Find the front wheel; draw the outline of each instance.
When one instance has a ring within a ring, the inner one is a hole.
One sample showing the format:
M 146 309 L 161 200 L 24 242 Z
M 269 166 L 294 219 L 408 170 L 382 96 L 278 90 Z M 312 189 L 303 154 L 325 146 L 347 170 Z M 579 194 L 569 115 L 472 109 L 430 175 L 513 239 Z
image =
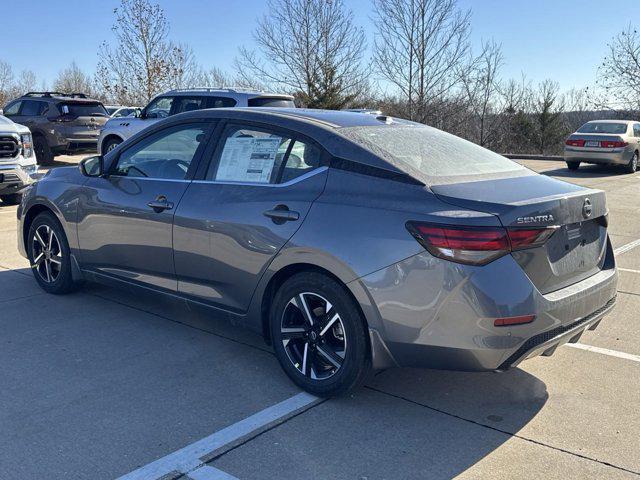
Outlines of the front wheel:
M 566 162 L 569 170 L 578 170 L 579 166 L 580 166 L 580 162 L 577 162 L 574 161 L 570 162 Z
M 116 148 L 122 141 L 113 137 L 105 142 L 102 148 L 104 154 L 108 153 Z
M 35 279 L 44 291 L 54 294 L 63 294 L 74 290 L 77 286 L 72 277 L 70 251 L 66 236 L 56 217 L 51 212 L 43 212 L 34 219 L 29 229 L 27 241 L 28 256 Z
M 370 369 L 370 361 L 365 322 L 355 302 L 340 283 L 328 276 L 315 272 L 302 272 L 291 277 L 280 287 L 274 299 L 270 314 L 271 335 L 276 356 L 285 372 L 298 386 L 313 394 L 324 396 L 331 396 L 346 393 L 364 381 Z
M 626 167 L 626 171 L 629 173 L 636 173 L 638 165 L 638 152 L 634 152 L 634 154 L 632 158 L 629 162 Z

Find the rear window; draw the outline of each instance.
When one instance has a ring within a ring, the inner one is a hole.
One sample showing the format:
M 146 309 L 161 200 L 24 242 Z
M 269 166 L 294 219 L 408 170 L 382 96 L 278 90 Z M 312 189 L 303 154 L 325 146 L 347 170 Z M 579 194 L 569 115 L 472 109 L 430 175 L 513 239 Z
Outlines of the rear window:
M 274 97 L 256 97 L 248 100 L 248 107 L 267 107 L 290 108 L 295 108 L 294 100 Z
M 597 122 L 590 123 L 586 123 L 576 131 L 579 133 L 591 133 L 614 134 L 625 134 L 627 130 L 627 124 L 623 123 Z
M 453 181 L 460 181 L 460 177 L 483 175 L 491 176 L 508 173 L 528 173 L 529 171 L 517 163 L 473 143 L 434 128 L 422 125 L 404 125 L 400 126 L 374 126 L 341 128 L 340 132 L 356 143 L 373 152 L 401 170 L 418 179 L 430 184 L 447 182 L 446 178 L 451 177 Z
M 105 108 L 101 103 L 78 103 L 66 102 L 58 105 L 59 110 L 64 114 L 74 117 L 89 116 L 108 116 L 107 110 Z M 68 111 L 69 112 L 65 112 L 65 106 Z

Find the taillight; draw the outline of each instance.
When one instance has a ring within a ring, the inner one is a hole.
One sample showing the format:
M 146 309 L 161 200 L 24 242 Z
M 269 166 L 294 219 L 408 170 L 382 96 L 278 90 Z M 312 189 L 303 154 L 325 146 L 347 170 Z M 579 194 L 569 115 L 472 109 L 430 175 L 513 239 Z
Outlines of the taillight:
M 584 147 L 585 143 L 585 140 L 583 139 L 567 139 L 565 142 L 566 145 L 571 146 Z
M 460 263 L 475 265 L 484 265 L 513 251 L 536 247 L 542 245 L 555 231 L 555 227 L 533 228 L 522 229 L 517 228 L 456 226 L 417 222 L 407 222 L 406 226 L 408 230 L 421 245 L 434 256 Z
M 622 148 L 627 146 L 628 144 L 627 142 L 619 141 L 601 141 L 600 144 L 602 148 Z

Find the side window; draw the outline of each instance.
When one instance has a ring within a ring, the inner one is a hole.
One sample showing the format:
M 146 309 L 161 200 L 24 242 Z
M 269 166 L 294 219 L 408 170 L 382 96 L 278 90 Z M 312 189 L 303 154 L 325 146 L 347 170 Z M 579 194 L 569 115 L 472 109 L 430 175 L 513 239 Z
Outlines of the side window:
M 26 100 L 22 102 L 23 104 L 20 114 L 24 116 L 39 116 L 43 111 L 46 104 L 43 102 L 32 100 Z
M 122 176 L 180 180 L 185 178 L 188 170 L 199 148 L 203 148 L 206 137 L 207 124 L 190 124 L 167 128 L 136 144 L 122 152 L 112 174 Z
M 216 108 L 233 107 L 236 105 L 236 101 L 234 99 L 226 97 L 208 97 L 207 108 Z
M 18 115 L 22 102 L 18 101 L 10 105 L 5 109 L 3 114 L 6 116 L 13 116 Z
M 280 179 L 280 183 L 284 183 L 292 180 L 320 166 L 321 165 L 322 153 L 319 148 L 312 144 L 296 140 L 294 143 L 283 169 Z
M 218 160 L 207 174 L 207 180 L 265 184 L 286 183 L 320 166 L 322 155 L 321 150 L 313 144 L 295 139 L 282 133 L 260 128 L 245 128 L 238 126 L 227 127 L 222 137 L 219 149 Z
M 633 132 L 635 137 L 640 137 L 640 124 L 634 124 L 633 127 Z
M 174 101 L 174 109 L 173 114 L 198 110 L 206 108 L 206 98 L 202 97 L 177 97 Z
M 169 116 L 174 99 L 174 97 L 160 97 L 155 99 L 149 104 L 145 110 L 145 114 L 147 118 L 165 118 Z

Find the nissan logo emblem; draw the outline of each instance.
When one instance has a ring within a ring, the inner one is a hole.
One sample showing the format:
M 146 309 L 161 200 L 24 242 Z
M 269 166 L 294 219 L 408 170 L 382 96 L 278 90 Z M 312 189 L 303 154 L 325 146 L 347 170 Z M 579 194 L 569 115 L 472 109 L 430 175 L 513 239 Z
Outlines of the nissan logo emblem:
M 592 206 L 591 202 L 589 198 L 586 198 L 584 201 L 582 211 L 584 218 L 589 218 L 592 214 Z

